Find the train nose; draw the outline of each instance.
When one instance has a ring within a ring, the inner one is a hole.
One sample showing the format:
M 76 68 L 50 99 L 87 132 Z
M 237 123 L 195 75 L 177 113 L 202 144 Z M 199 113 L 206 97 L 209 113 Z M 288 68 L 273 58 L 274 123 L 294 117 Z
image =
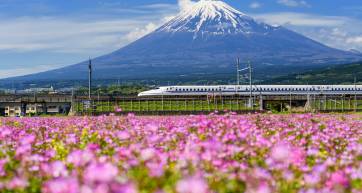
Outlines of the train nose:
M 156 94 L 154 90 L 150 90 L 152 91 L 145 91 L 138 94 L 138 97 L 147 96 L 151 96 Z
M 146 96 L 146 92 L 142 92 L 138 94 L 138 97 Z

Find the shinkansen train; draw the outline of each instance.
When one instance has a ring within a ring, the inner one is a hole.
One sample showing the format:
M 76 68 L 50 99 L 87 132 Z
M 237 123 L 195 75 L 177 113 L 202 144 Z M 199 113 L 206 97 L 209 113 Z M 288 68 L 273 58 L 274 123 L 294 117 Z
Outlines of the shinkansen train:
M 156 89 L 143 92 L 138 94 L 139 97 L 162 96 L 194 96 L 217 95 L 227 96 L 238 95 L 243 95 L 247 96 L 251 94 L 254 95 L 309 95 L 362 95 L 362 85 L 254 85 L 251 87 L 248 85 L 222 85 L 218 86 L 172 86 L 160 87 Z

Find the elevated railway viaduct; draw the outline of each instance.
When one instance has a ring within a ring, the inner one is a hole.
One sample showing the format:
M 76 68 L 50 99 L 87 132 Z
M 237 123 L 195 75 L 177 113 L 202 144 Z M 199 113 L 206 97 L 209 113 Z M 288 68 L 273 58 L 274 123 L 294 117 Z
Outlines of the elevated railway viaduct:
M 114 113 L 117 114 L 124 114 L 133 113 L 143 115 L 193 114 L 205 114 L 217 111 L 219 112 L 230 111 L 241 113 L 273 111 L 308 112 L 353 112 L 362 111 L 362 95 L 292 95 L 254 95 L 252 99 L 253 103 L 250 107 L 250 98 L 246 96 L 194 96 L 146 97 L 103 96 L 92 96 L 91 100 L 86 96 L 58 95 L 0 95 L 0 116 L 19 116 L 49 114 L 62 114 L 66 115 L 70 113 L 76 115 L 97 115 Z

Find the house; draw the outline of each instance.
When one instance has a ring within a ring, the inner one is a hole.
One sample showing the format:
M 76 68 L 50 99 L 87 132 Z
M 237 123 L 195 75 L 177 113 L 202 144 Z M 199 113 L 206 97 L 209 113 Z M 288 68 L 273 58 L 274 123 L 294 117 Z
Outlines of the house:
M 5 116 L 10 117 L 18 117 L 22 116 L 22 114 L 21 105 L 19 104 L 13 104 L 11 105 L 5 106 Z

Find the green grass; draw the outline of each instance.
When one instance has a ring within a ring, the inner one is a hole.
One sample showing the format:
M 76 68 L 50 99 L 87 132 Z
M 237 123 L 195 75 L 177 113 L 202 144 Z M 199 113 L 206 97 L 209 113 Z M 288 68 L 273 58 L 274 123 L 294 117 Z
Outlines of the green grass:
M 353 100 L 343 100 L 339 99 L 335 100 L 330 100 L 330 99 L 325 102 L 321 101 L 312 102 L 311 105 L 314 109 L 321 110 L 341 110 L 346 109 L 344 110 L 355 109 L 362 109 L 362 100 L 357 100 L 356 102 Z
M 190 99 L 191 100 L 152 100 L 148 101 L 138 100 L 128 101 L 106 102 L 94 102 L 95 109 L 93 111 L 90 109 L 85 109 L 82 103 L 78 103 L 74 108 L 77 112 L 95 112 L 99 113 L 106 112 L 115 112 L 117 108 L 121 108 L 123 112 L 157 112 L 161 111 L 168 112 L 172 111 L 187 112 L 193 111 L 195 112 L 206 111 L 210 112 L 215 111 L 232 111 L 253 110 L 252 108 L 247 107 L 247 101 L 245 100 L 230 99 L 218 100 L 213 100 L 209 101 L 205 100 L 195 99 L 194 100 Z M 355 104 L 354 100 L 343 100 L 339 99 L 335 100 L 329 99 L 325 102 L 322 100 L 315 100 L 311 99 L 311 105 L 312 109 L 317 110 L 346 110 L 346 111 L 355 109 Z M 289 103 L 283 103 L 283 109 L 280 111 L 289 112 Z M 362 100 L 357 100 L 357 109 L 362 109 Z M 276 112 L 279 110 L 273 109 L 273 105 L 267 104 L 267 110 L 271 110 Z M 257 100 L 255 103 L 254 110 L 260 110 L 259 109 L 259 103 Z M 280 105 L 274 105 L 274 108 L 280 107 Z M 299 109 L 303 109 L 303 107 L 299 107 Z
M 142 101 L 136 100 L 134 101 L 129 101 L 109 102 L 95 102 L 96 112 L 114 112 L 117 107 L 121 108 L 125 112 L 165 111 L 213 111 L 217 110 L 221 111 L 226 110 L 232 111 L 247 110 L 252 110 L 246 106 L 246 100 L 225 100 L 223 101 L 219 100 L 215 101 L 199 100 L 170 100 L 146 101 Z M 82 112 L 84 108 L 82 104 L 78 103 L 74 110 Z M 259 107 L 255 105 L 254 109 L 259 109 Z

